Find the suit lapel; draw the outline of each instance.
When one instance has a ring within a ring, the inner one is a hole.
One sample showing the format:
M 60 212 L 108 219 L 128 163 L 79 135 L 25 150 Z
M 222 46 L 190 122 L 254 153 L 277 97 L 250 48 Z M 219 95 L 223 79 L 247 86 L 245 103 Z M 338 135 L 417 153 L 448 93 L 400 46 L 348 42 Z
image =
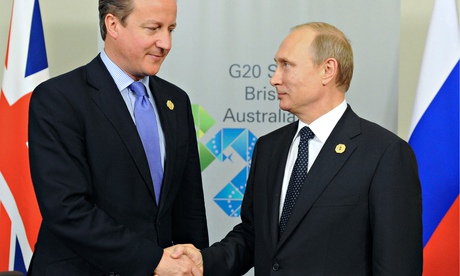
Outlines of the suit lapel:
M 161 210 L 167 202 L 165 201 L 168 197 L 170 191 L 171 185 L 164 184 L 171 182 L 173 172 L 170 168 L 174 168 L 174 154 L 176 150 L 177 139 L 175 134 L 175 127 L 177 124 L 177 118 L 173 108 L 169 108 L 167 104 L 169 99 L 173 103 L 172 99 L 168 98 L 168 93 L 158 80 L 156 77 L 150 77 L 149 83 L 150 89 L 153 95 L 161 124 L 165 139 L 165 154 L 166 152 L 164 168 L 163 182 L 159 206 Z
M 281 191 L 285 168 L 290 146 L 298 127 L 298 123 L 294 123 L 289 126 L 288 130 L 283 132 L 279 139 L 272 142 L 275 145 L 280 145 L 279 147 L 275 147 L 269 160 L 281 160 L 278 162 L 270 162 L 268 172 L 269 176 L 268 178 L 269 182 L 267 194 L 267 200 L 269 208 L 269 225 L 268 229 L 272 232 L 270 234 L 273 241 L 278 241 L 279 215 L 280 210 L 279 210 Z
M 123 99 L 116 85 L 99 56 L 86 66 L 86 71 L 91 97 L 113 126 L 117 131 L 131 155 L 152 195 L 154 201 L 154 196 L 153 185 L 149 170 L 148 163 L 141 141 L 134 123 Z
M 320 152 L 312 167 L 307 175 L 293 210 L 285 231 L 280 241 L 280 246 L 294 230 L 300 222 L 308 213 L 312 206 L 339 171 L 356 148 L 356 144 L 350 139 L 360 134 L 360 130 L 359 117 L 348 107 L 346 111 L 333 130 Z M 343 153 L 336 152 L 336 145 L 343 144 L 347 147 Z

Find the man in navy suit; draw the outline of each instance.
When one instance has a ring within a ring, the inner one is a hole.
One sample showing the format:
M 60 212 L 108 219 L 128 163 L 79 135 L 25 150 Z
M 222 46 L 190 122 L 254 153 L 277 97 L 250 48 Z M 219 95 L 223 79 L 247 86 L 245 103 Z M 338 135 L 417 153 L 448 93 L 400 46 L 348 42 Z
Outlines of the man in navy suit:
M 242 275 L 254 266 L 256 275 L 392 275 L 422 275 L 422 263 L 421 189 L 416 161 L 413 151 L 407 143 L 389 131 L 356 115 L 345 100 L 345 94 L 350 85 L 353 71 L 353 56 L 352 49 L 346 37 L 340 30 L 326 23 L 315 22 L 296 26 L 282 43 L 275 57 L 277 68 L 270 82 L 277 90 L 281 108 L 296 115 L 300 120 L 265 135 L 259 139 L 254 151 L 241 213 L 242 222 L 234 227 L 223 240 L 200 252 L 183 245 L 176 248 L 173 257 L 186 253 L 203 269 L 205 275 Z M 291 173 L 296 165 L 297 153 L 301 152 L 299 132 L 306 126 L 312 131 L 308 146 L 308 165 L 303 166 L 307 173 L 298 194 L 294 196 L 289 192 Z M 284 219 L 285 202 L 293 208 L 288 219 Z
M 193 243 L 199 248 L 209 247 L 200 167 L 195 130 L 190 101 L 186 93 L 178 87 L 156 76 L 171 47 L 171 34 L 176 26 L 176 0 L 99 0 L 100 31 L 105 42 L 103 51 L 88 64 L 42 83 L 33 92 L 30 104 L 29 137 L 31 175 L 43 219 L 33 257 L 29 269 L 29 275 L 125 275 L 129 276 L 166 275 L 197 275 L 201 273 L 187 256 L 173 260 L 166 249 L 176 243 Z M 136 127 L 138 122 L 134 111 L 137 98 L 129 86 L 137 80 L 145 86 L 148 101 L 158 120 L 159 168 L 163 176 L 162 182 L 152 180 L 148 159 Z M 154 184 L 159 184 L 162 190 L 154 191 Z

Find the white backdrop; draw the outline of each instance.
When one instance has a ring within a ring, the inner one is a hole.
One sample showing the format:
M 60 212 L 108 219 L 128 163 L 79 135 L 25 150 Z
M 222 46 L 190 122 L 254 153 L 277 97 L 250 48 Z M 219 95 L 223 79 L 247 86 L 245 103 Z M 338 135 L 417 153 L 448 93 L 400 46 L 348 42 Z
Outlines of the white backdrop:
M 358 114 L 395 132 L 397 128 L 398 72 L 399 63 L 400 0 L 380 0 L 376 1 L 360 0 L 349 1 L 337 0 L 292 0 L 288 1 L 270 0 L 178 0 L 178 26 L 173 35 L 173 48 L 158 75 L 178 85 L 188 92 L 195 107 L 195 117 L 197 128 L 201 133 L 199 137 L 205 195 L 211 243 L 220 240 L 239 220 L 239 209 L 244 191 L 248 162 L 255 139 L 293 120 L 292 116 L 279 110 L 275 90 L 269 83 L 269 79 L 275 68 L 273 58 L 281 42 L 293 26 L 311 21 L 323 21 L 336 26 L 346 34 L 353 46 L 355 58 L 355 71 L 350 89 L 347 93 L 347 100 Z

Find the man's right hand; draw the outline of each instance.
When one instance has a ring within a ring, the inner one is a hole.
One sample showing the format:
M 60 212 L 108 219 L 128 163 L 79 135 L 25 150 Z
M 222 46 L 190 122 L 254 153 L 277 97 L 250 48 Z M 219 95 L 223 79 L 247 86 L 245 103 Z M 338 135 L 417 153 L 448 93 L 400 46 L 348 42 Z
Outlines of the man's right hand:
M 199 268 L 201 273 L 203 273 L 203 261 L 202 256 L 200 250 L 191 244 L 180 244 L 168 248 L 165 250 L 169 250 L 171 254 L 170 255 L 171 258 L 176 259 L 187 257 L 192 260 L 195 264 L 197 268 Z
M 202 262 L 199 261 L 196 254 L 192 251 L 192 247 L 196 249 L 192 244 L 191 247 L 187 247 L 191 245 L 186 246 L 180 246 L 176 253 L 174 248 L 177 246 L 167 248 L 163 251 L 163 255 L 159 263 L 154 272 L 153 276 L 176 275 L 199 276 L 203 276 Z M 199 267 L 195 262 L 196 261 L 201 263 Z M 201 255 L 198 250 L 199 259 L 201 259 Z M 194 261 L 191 257 L 195 258 Z M 171 253 L 174 252 L 174 255 Z

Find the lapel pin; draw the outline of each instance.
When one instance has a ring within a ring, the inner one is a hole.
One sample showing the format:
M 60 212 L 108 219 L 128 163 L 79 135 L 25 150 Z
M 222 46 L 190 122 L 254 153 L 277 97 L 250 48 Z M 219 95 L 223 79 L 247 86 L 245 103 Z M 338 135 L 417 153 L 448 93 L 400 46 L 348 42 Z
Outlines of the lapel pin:
M 347 147 L 343 144 L 338 144 L 335 148 L 335 152 L 339 154 L 341 154 L 345 152 L 346 148 Z
M 166 104 L 169 109 L 172 110 L 174 109 L 174 103 L 170 100 L 168 100 Z

